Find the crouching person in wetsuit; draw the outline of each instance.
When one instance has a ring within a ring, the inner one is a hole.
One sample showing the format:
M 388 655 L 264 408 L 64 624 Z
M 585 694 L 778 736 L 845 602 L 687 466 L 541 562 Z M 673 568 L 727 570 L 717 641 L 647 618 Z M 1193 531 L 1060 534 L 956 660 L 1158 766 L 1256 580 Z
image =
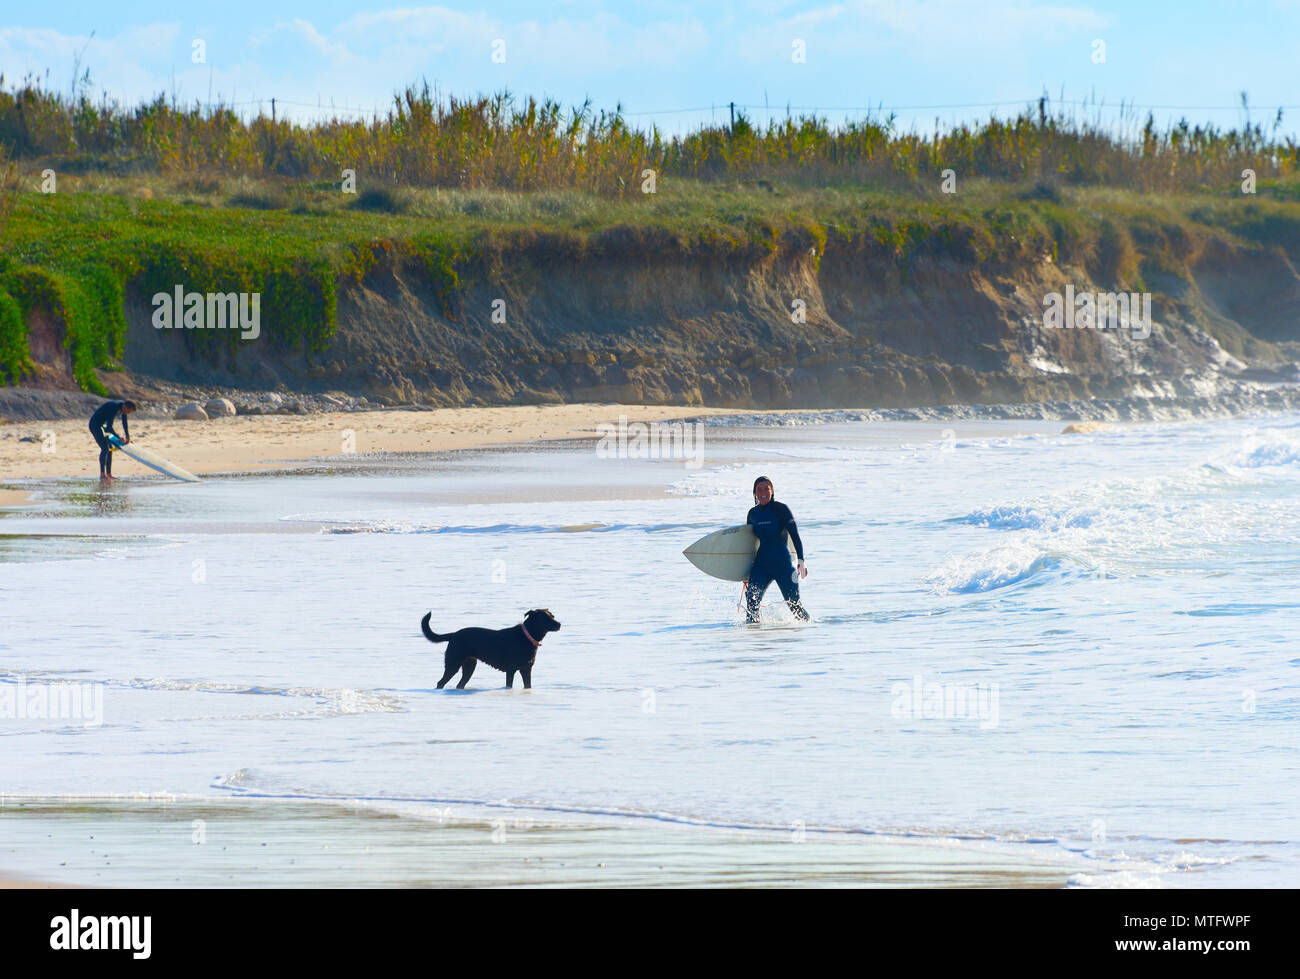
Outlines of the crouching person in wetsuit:
M 100 467 L 100 479 L 111 480 L 112 447 L 107 435 L 118 435 L 113 427 L 114 420 L 121 414 L 124 435 L 120 437 L 124 444 L 130 443 L 129 428 L 127 416 L 137 408 L 133 401 L 110 401 L 101 406 L 89 419 L 89 429 L 100 449 L 99 463 Z
M 793 516 L 788 507 L 773 498 L 774 491 L 771 479 L 760 477 L 754 482 L 753 491 L 756 504 L 748 513 L 747 521 L 760 543 L 745 586 L 746 622 L 757 622 L 760 602 L 768 585 L 775 581 L 792 613 L 799 619 L 807 620 L 809 615 L 800 602 L 798 579 L 807 575 L 802 544 Z M 787 537 L 793 542 L 798 560 L 797 572 L 791 561 L 787 544 Z

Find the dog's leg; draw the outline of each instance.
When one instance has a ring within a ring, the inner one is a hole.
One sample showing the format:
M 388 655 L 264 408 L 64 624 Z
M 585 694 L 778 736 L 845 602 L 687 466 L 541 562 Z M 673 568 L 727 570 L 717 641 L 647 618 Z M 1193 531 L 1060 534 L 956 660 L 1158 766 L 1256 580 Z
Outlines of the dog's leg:
M 454 675 L 459 667 L 459 663 L 447 664 L 444 674 L 437 684 L 437 689 L 443 689 L 446 684 Z
M 506 688 L 512 688 L 516 670 L 511 669 L 506 671 Z
M 467 683 L 472 676 L 477 664 L 477 659 L 473 658 L 467 658 L 462 665 L 462 673 L 461 678 L 458 684 L 458 689 L 464 689 Z
M 443 689 L 459 668 L 463 657 L 459 655 L 457 648 L 457 641 L 453 638 L 449 643 L 444 653 L 444 673 L 437 685 L 437 689 Z
M 523 680 L 525 690 L 526 689 L 531 689 L 531 664 L 520 666 L 520 673 Z

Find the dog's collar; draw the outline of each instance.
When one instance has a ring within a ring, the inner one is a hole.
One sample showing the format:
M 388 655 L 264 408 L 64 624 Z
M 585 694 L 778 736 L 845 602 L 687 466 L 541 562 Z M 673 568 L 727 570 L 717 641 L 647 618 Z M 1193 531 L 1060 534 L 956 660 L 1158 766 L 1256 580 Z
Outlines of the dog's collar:
M 525 624 L 521 622 L 520 627 L 526 637 L 535 648 L 540 647 L 540 641 L 533 638 L 526 628 Z

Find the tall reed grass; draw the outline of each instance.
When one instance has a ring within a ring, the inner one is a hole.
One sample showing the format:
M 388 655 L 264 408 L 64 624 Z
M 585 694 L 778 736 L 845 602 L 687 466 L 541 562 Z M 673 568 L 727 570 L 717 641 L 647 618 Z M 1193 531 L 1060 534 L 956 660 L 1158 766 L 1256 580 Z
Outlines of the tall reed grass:
M 364 175 L 369 185 L 534 191 L 571 189 L 619 198 L 639 193 L 642 170 L 705 181 L 763 179 L 803 185 L 869 184 L 894 189 L 936 180 L 948 168 L 963 178 L 1173 192 L 1239 182 L 1246 168 L 1262 179 L 1286 177 L 1300 169 L 1300 148 L 1292 138 L 1279 136 L 1280 116 L 1268 132 L 1260 122 L 1229 130 L 1182 121 L 1162 130 L 1129 109 L 1116 127 L 1053 107 L 1046 98 L 1014 117 L 922 133 L 900 131 L 893 116 L 832 123 L 813 114 L 756 125 L 742 113 L 733 126 L 706 126 L 679 137 L 630 127 L 620 111 L 594 111 L 589 103 L 566 110 L 558 101 L 516 97 L 507 92 L 463 98 L 412 85 L 396 95 L 387 113 L 364 121 L 336 118 L 304 125 L 263 115 L 244 119 L 228 107 L 183 106 L 162 96 L 135 106 L 51 92 L 30 79 L 7 90 L 0 75 L 0 145 L 21 161 L 59 157 L 65 170 L 108 168 L 122 173 L 142 169 L 174 174 L 273 176 L 338 181 L 344 168 Z

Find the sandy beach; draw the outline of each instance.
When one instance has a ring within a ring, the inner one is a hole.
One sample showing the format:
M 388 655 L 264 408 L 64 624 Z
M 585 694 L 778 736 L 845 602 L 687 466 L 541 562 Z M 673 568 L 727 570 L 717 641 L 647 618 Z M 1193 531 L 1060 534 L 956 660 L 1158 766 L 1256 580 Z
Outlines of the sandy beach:
M 378 452 L 428 452 L 594 436 L 600 423 L 665 421 L 724 413 L 728 410 L 661 406 L 576 404 L 566 405 L 455 408 L 424 411 L 391 410 L 302 415 L 249 415 L 194 421 L 153 418 L 138 414 L 130 419 L 132 440 L 195 474 L 274 469 L 298 460 Z M 0 480 L 96 476 L 98 451 L 83 420 L 15 422 L 0 427 Z M 150 474 L 148 468 L 120 454 L 113 460 L 115 476 Z M 0 506 L 20 506 L 28 499 L 25 490 L 0 488 Z
M 0 876 L 0 890 L 12 890 L 53 889 L 68 886 L 66 885 L 53 884 L 10 877 Z

